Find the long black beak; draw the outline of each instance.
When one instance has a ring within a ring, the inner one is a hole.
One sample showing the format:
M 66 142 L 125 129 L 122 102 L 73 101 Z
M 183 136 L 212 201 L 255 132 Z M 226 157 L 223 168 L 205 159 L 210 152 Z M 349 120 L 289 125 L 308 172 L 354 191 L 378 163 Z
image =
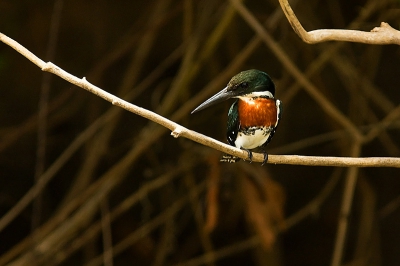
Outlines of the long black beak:
M 229 87 L 227 87 L 222 90 L 204 102 L 191 112 L 191 114 L 195 113 L 217 103 L 219 103 L 236 96 L 232 91 L 228 91 L 227 88 Z

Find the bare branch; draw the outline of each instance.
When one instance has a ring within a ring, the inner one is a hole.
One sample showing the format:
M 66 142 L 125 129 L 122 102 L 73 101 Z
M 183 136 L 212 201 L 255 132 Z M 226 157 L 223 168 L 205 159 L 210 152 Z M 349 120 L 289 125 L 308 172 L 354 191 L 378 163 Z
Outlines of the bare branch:
M 333 29 L 325 29 L 315 30 L 307 32 L 300 23 L 288 2 L 288 0 L 278 0 L 288 20 L 294 30 L 305 43 L 313 44 L 328 41 L 342 41 L 381 45 L 384 44 L 395 44 L 400 45 L 400 31 L 394 29 L 387 22 L 381 22 L 380 27 L 376 27 L 369 32 L 353 30 Z
M 85 78 L 80 79 L 72 75 L 50 62 L 46 63 L 15 41 L 0 32 L 0 41 L 8 45 L 39 67 L 44 71 L 52 73 L 71 83 L 88 91 L 96 95 L 113 104 L 133 113 L 143 117 L 171 130 L 174 137 L 184 137 L 201 144 L 232 155 L 245 159 L 248 157 L 247 152 L 221 142 L 186 128 L 162 116 L 150 111 L 132 104 L 113 95 L 88 82 Z M 308 166 L 329 166 L 352 167 L 395 167 L 400 168 L 400 158 L 381 157 L 367 158 L 333 157 L 305 156 L 289 155 L 270 155 L 267 163 L 278 164 L 307 165 Z M 263 162 L 263 154 L 254 154 L 253 161 L 258 162 Z

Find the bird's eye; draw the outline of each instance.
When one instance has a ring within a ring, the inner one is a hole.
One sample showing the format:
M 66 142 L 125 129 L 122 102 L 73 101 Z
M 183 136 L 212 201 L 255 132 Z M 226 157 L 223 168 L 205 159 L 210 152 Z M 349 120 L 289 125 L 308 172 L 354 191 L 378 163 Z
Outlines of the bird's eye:
M 240 88 L 243 88 L 244 89 L 248 87 L 249 86 L 247 82 L 244 82 L 239 84 Z

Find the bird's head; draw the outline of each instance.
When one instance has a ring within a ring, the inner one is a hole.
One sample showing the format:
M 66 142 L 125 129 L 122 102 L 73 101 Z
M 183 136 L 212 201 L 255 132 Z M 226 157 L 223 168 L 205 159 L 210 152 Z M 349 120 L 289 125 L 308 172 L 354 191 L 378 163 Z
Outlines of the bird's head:
M 234 76 L 229 82 L 227 86 L 222 90 L 207 100 L 199 106 L 194 110 L 193 109 L 192 114 L 196 112 L 206 108 L 217 103 L 224 101 L 231 98 L 248 98 L 261 97 L 274 98 L 275 90 L 275 86 L 271 78 L 264 72 L 257 70 L 253 69 L 251 70 L 243 71 Z

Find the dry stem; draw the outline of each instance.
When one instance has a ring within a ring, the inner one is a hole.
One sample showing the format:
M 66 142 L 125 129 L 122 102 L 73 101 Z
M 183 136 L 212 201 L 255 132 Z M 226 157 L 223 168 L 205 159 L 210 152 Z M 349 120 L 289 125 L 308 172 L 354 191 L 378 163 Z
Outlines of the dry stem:
M 314 30 L 307 32 L 300 23 L 288 2 L 288 0 L 278 0 L 288 20 L 294 30 L 305 43 L 313 44 L 328 41 L 342 41 L 372 44 L 395 44 L 400 45 L 400 31 L 393 29 L 388 23 L 382 22 L 381 23 L 380 27 L 376 27 L 369 32 L 354 30 L 325 29 Z

